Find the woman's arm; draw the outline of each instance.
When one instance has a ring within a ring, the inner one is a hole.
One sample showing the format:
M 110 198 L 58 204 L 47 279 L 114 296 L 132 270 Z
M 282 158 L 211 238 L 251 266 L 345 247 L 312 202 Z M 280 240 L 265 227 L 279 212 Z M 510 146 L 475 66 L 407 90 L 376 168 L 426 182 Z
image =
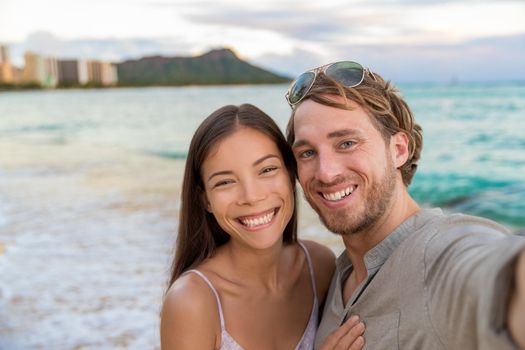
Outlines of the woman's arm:
M 170 350 L 217 349 L 218 340 L 218 331 L 220 327 L 216 302 L 211 290 L 201 281 L 195 276 L 189 274 L 178 279 L 170 288 L 164 299 L 161 315 L 160 330 L 161 350 Z
M 351 316 L 346 322 L 333 332 L 326 338 L 321 346 L 320 350 L 359 350 L 363 348 L 365 341 L 363 335 L 365 328 L 364 323 L 360 322 L 358 316 Z
M 521 349 L 525 349 L 525 250 L 521 252 L 516 264 L 515 275 L 515 281 L 510 300 L 508 314 L 508 328 L 515 342 Z

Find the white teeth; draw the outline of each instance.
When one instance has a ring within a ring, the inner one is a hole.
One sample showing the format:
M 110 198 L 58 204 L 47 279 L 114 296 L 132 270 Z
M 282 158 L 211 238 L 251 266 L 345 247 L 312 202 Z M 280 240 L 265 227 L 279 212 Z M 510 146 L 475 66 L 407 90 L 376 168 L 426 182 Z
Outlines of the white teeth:
M 256 218 L 244 219 L 239 220 L 246 226 L 251 228 L 257 226 L 269 223 L 273 218 L 275 211 L 272 211 L 272 212 Z
M 327 200 L 332 201 L 338 201 L 347 196 L 353 192 L 354 188 L 353 186 L 349 187 L 348 187 L 340 191 L 332 193 L 322 193 L 323 197 Z

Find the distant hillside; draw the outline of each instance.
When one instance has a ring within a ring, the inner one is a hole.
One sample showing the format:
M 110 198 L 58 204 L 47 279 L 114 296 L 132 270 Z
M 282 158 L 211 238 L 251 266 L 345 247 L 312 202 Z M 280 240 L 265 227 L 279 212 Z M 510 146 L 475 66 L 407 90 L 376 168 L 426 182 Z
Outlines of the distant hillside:
M 220 49 L 211 51 L 201 56 L 193 57 L 166 57 L 158 56 L 142 58 L 138 60 L 130 60 L 117 64 L 119 85 L 132 86 L 160 85 L 164 86 L 173 85 L 199 85 L 222 84 L 258 84 L 287 82 L 291 79 L 270 72 L 252 65 L 240 59 L 230 49 Z

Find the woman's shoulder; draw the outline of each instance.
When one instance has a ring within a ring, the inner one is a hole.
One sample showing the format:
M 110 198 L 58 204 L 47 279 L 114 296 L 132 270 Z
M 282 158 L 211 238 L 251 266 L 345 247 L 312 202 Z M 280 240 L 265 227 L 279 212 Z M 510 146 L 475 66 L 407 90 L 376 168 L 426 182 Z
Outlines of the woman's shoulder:
M 317 290 L 320 302 L 323 302 L 331 281 L 332 276 L 335 270 L 335 254 L 331 249 L 317 242 L 309 240 L 299 240 L 306 248 L 311 258 L 317 287 Z
M 202 315 L 208 318 L 211 310 L 217 310 L 218 305 L 215 295 L 210 286 L 203 278 L 196 273 L 186 273 L 181 276 L 170 286 L 164 298 L 163 309 L 171 313 L 184 315 L 188 313 L 197 316 Z
M 186 273 L 177 279 L 169 288 L 164 298 L 161 314 L 161 342 L 166 345 L 164 348 L 193 348 L 198 347 L 210 348 L 215 347 L 218 330 L 220 333 L 220 323 L 217 308 L 217 304 L 214 293 L 203 279 L 194 273 Z M 217 314 L 217 317 L 209 317 L 213 313 Z
M 335 267 L 335 255 L 333 251 L 329 248 L 321 244 L 314 241 L 308 240 L 300 240 L 301 243 L 306 247 L 314 265 L 321 265 L 321 267 L 331 267 L 329 266 Z

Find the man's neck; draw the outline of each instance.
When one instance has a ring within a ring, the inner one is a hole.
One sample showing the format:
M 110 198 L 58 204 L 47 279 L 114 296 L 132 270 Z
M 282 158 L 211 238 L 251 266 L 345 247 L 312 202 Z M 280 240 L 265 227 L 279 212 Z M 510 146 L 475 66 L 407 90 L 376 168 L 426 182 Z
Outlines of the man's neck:
M 344 288 L 344 298 L 346 302 L 360 284 L 367 279 L 368 273 L 364 258 L 367 252 L 369 251 L 382 241 L 407 219 L 420 210 L 419 206 L 410 196 L 405 189 L 400 196 L 391 202 L 388 209 L 385 212 L 375 223 L 364 230 L 356 233 L 343 236 L 343 241 L 346 248 L 346 253 L 352 263 L 353 271 L 345 283 Z

